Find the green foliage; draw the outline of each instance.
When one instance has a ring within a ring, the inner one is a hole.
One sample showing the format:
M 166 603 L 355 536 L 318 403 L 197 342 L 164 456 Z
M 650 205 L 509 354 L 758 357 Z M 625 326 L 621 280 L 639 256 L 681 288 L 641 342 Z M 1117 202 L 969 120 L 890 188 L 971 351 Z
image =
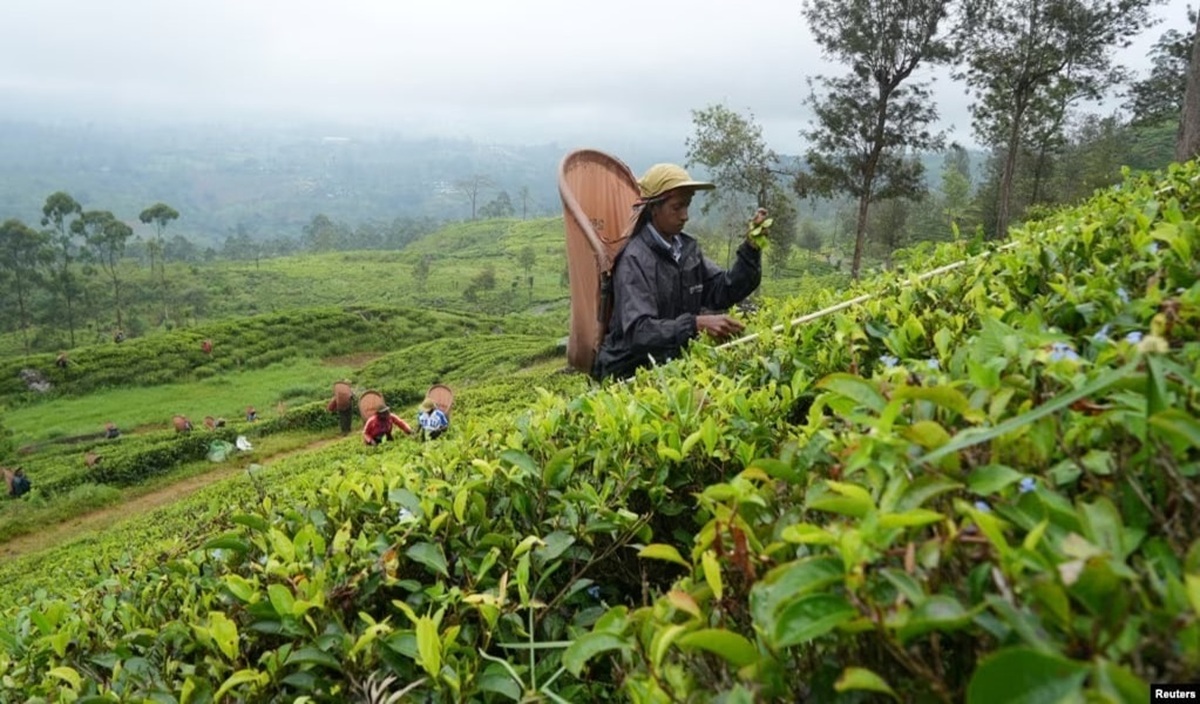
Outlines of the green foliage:
M 80 394 L 107 387 L 134 384 L 148 386 L 212 377 L 224 371 L 262 368 L 296 357 L 329 357 L 348 352 L 382 351 L 440 337 L 457 336 L 473 331 L 486 331 L 502 324 L 497 319 L 414 308 L 368 307 L 310 309 L 214 323 L 113 344 L 94 345 L 73 350 L 65 369 L 54 365 L 56 355 L 45 354 L 0 362 L 0 399 L 9 403 L 32 402 L 51 397 Z M 19 374 L 22 369 L 33 369 L 52 384 L 52 390 L 44 395 L 29 390 Z M 503 322 L 505 327 L 518 329 L 536 327 L 515 319 Z M 202 341 L 212 341 L 212 353 L 203 352 Z
M 1169 29 L 1161 35 L 1150 50 L 1152 66 L 1148 76 L 1131 84 L 1127 100 L 1123 107 L 1131 113 L 1131 125 L 1136 127 L 1161 125 L 1167 123 L 1177 124 L 1183 109 L 1183 101 L 1186 88 L 1188 68 L 1195 38 L 1194 32 L 1182 33 L 1175 29 Z M 1194 28 L 1196 24 L 1195 11 L 1188 11 L 1187 24 Z
M 14 577 L 0 627 L 0 675 L 31 697 L 205 698 L 353 700 L 405 690 L 424 700 L 824 701 L 871 692 L 905 701 L 1137 701 L 1151 680 L 1183 681 L 1200 666 L 1200 547 L 1193 479 L 1199 465 L 1200 275 L 1193 254 L 1200 245 L 1200 170 L 1192 163 L 1154 179 L 1140 177 L 1018 232 L 1018 245 L 999 251 L 961 240 L 926 252 L 921 268 L 978 258 L 919 283 L 895 271 L 852 291 L 870 298 L 802 325 L 791 320 L 842 298 L 829 291 L 768 305 L 750 321 L 759 338 L 724 350 L 698 341 L 684 358 L 623 383 L 537 395 L 485 424 L 474 420 L 436 442 L 325 451 L 240 479 L 90 545 L 94 558 L 43 560 L 66 574 L 0 572 Z
M 945 0 L 924 0 L 912 4 L 887 0 L 847 3 L 830 0 L 806 0 L 803 11 L 824 52 L 848 64 L 849 74 L 838 77 L 818 77 L 815 82 L 822 87 L 822 95 L 812 94 L 808 100 L 816 114 L 812 128 L 804 133 L 812 145 L 804 155 L 810 171 L 798 175 L 794 184 L 799 196 L 846 194 L 858 203 L 851 276 L 858 279 L 866 239 L 867 219 L 871 203 L 891 199 L 915 199 L 924 195 L 923 164 L 911 154 L 941 147 L 942 136 L 928 131 L 938 115 L 928 85 L 910 80 L 917 68 L 945 62 L 956 54 L 947 20 L 950 4 Z
M 64 494 L 83 484 L 104 484 L 116 486 L 126 486 L 143 482 L 152 477 L 170 471 L 184 463 L 204 458 L 213 439 L 232 441 L 239 432 L 230 426 L 209 431 L 202 428 L 183 434 L 170 430 L 123 436 L 113 441 L 98 441 L 73 446 L 59 453 L 37 454 L 22 459 L 21 463 L 41 494 L 47 497 Z M 101 458 L 94 466 L 89 467 L 84 460 L 89 453 Z
M 982 142 L 995 148 L 1004 160 L 999 179 L 994 223 L 987 223 L 996 237 L 1004 237 L 1010 218 L 1016 162 L 1025 144 L 1035 144 L 1039 150 L 1059 137 L 1067 106 L 1078 98 L 1089 98 L 1100 94 L 1119 78 L 1120 73 L 1112 70 L 1112 49 L 1127 45 L 1149 21 L 1149 0 L 1122 0 L 1115 2 L 1088 0 L 1055 0 L 1048 2 L 1024 0 L 1008 0 L 978 6 L 970 27 L 971 40 L 964 45 L 964 67 L 960 73 L 977 97 L 971 106 L 974 130 Z

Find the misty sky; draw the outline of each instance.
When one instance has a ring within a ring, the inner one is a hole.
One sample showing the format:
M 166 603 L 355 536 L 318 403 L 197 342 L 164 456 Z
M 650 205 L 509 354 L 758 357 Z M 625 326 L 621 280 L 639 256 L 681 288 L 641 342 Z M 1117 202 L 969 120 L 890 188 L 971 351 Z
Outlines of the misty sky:
M 396 128 L 407 132 L 500 141 L 602 146 L 613 135 L 637 135 L 681 143 L 691 133 L 691 109 L 722 102 L 739 111 L 752 110 L 774 149 L 795 154 L 802 144 L 798 131 L 808 122 L 806 77 L 842 70 L 822 60 L 806 29 L 796 0 L 713 1 L 419 0 L 7 0 L 0 4 L 0 102 L 8 115 L 82 118 L 99 121 L 137 117 L 163 121 L 245 124 L 315 120 Z M 1185 0 L 1170 0 L 1154 12 L 1167 21 L 1146 31 L 1120 59 L 1133 69 L 1148 69 L 1148 47 L 1170 26 L 1186 32 Z M 961 87 L 942 77 L 937 84 L 943 125 L 960 141 L 971 141 L 968 101 Z

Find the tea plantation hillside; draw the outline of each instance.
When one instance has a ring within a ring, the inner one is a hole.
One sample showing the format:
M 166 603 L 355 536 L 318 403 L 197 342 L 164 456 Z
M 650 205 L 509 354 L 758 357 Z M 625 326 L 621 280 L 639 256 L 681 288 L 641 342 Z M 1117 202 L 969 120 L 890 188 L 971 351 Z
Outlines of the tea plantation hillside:
M 57 354 L 46 354 L 12 358 L 0 362 L 0 403 L 13 404 L 36 402 L 118 386 L 147 386 L 207 378 L 225 371 L 262 368 L 295 357 L 327 357 L 394 350 L 438 338 L 458 338 L 472 334 L 550 332 L 546 323 L 518 317 L 500 318 L 483 315 L 379 305 L 358 307 L 306 309 L 234 319 L 115 343 L 93 345 L 70 351 L 65 366 L 57 364 Z
M 765 306 L 752 322 L 755 341 L 723 349 L 697 344 L 686 358 L 621 384 L 534 393 L 533 386 L 571 377 L 552 373 L 526 381 L 526 401 L 431 444 L 398 443 L 372 453 L 340 446 L 218 490 L 142 523 L 145 532 L 97 537 L 87 551 L 22 574 L 0 620 L 0 682 L 11 691 L 50 700 L 307 701 L 790 701 L 1145 702 L 1150 682 L 1188 682 L 1200 676 L 1199 403 L 1200 169 L 1191 163 L 1155 177 L 1139 177 L 1014 233 L 1017 247 L 977 252 L 945 244 L 922 261 L 929 268 L 978 254 L 963 267 L 916 283 L 894 274 L 851 291 L 872 298 L 800 326 L 787 321 L 840 299 L 827 292 Z
M 303 309 L 338 307 L 358 310 L 388 307 L 406 311 L 439 310 L 531 319 L 567 334 L 569 292 L 566 276 L 564 227 L 561 217 L 526 220 L 492 219 L 450 224 L 408 244 L 403 250 L 306 253 L 254 261 L 167 262 L 165 277 L 131 256 L 121 263 L 123 330 L 131 341 L 182 330 L 204 335 L 202 329 L 223 320 L 284 314 Z M 117 326 L 110 282 L 80 272 L 79 279 L 84 295 L 72 317 L 77 345 L 82 347 L 111 344 Z M 770 271 L 757 296 L 793 295 L 808 290 L 841 289 L 849 279 L 816 255 L 796 250 L 791 259 L 792 267 L 780 273 Z M 40 289 L 34 292 L 31 309 L 35 311 L 29 337 L 32 352 L 46 354 L 69 350 L 68 319 L 61 309 L 61 302 Z M 0 359 L 18 360 L 25 355 L 24 338 L 13 320 L 12 329 L 0 335 Z M 718 258 L 725 252 L 724 244 L 705 249 Z
M 217 295 L 208 295 L 209 307 L 229 315 L 243 315 L 254 311 L 283 310 L 297 306 L 335 305 L 354 306 L 385 304 L 417 309 L 430 308 L 483 311 L 500 314 L 524 311 L 533 306 L 560 305 L 564 310 L 570 293 L 561 278 L 566 265 L 562 218 L 542 218 L 533 220 L 491 219 L 450 224 L 413 242 L 400 251 L 335 252 L 297 255 L 254 262 L 228 262 L 202 267 L 205 288 Z M 464 293 L 485 270 L 493 272 L 488 287 L 476 286 L 475 301 L 464 298 Z M 523 265 L 520 255 L 528 247 L 528 266 Z M 426 260 L 424 274 L 417 271 L 422 260 Z
M 532 311 L 540 315 L 553 314 L 552 322 L 565 329 L 566 312 L 565 251 L 562 218 L 529 220 L 495 219 L 447 225 L 397 251 L 367 251 L 307 253 L 255 261 L 169 262 L 166 266 L 166 293 L 160 289 L 160 275 L 138 260 L 127 258 L 120 264 L 125 333 L 131 340 L 180 329 L 195 330 L 221 320 L 286 313 L 299 309 L 336 307 L 358 309 L 391 307 L 406 311 L 441 310 L 502 315 Z M 80 284 L 88 293 L 74 315 L 78 344 L 110 344 L 116 325 L 111 283 L 80 274 Z M 30 337 L 33 352 L 54 353 L 69 348 L 67 322 L 59 302 L 37 289 L 30 307 L 47 313 L 35 317 Z M 0 359 L 24 354 L 22 335 L 15 329 L 0 336 Z
M 360 393 L 370 388 L 381 391 L 397 413 L 415 425 L 418 405 L 432 383 L 448 384 L 459 393 L 453 412 L 456 426 L 536 397 L 529 383 L 531 370 L 544 365 L 546 375 L 565 369 L 557 339 L 545 335 L 460 334 L 430 342 L 420 342 L 383 356 L 362 368 L 327 365 L 317 360 L 294 357 L 260 370 L 221 373 L 200 381 L 170 383 L 156 387 L 121 387 L 68 398 L 58 397 L 8 410 L 4 421 L 20 451 L 4 464 L 21 465 L 33 483 L 33 491 L 19 501 L 0 502 L 0 541 L 34 532 L 88 510 L 130 499 L 124 491 L 134 487 L 134 494 L 213 467 L 207 461 L 215 443 L 231 443 L 242 434 L 258 449 L 289 448 L 336 438 L 337 417 L 326 410 L 332 379 L 345 376 Z M 579 390 L 587 386 L 584 377 L 556 375 L 541 385 Z M 189 412 L 197 427 L 191 433 L 178 433 L 172 425 L 172 413 Z M 226 414 L 220 427 L 205 428 L 200 421 L 204 410 Z M 113 440 L 98 431 L 108 419 L 127 431 Z M 243 419 L 246 400 L 254 400 L 262 410 L 254 423 Z M 248 457 L 235 453 L 243 465 L 261 459 L 257 450 Z

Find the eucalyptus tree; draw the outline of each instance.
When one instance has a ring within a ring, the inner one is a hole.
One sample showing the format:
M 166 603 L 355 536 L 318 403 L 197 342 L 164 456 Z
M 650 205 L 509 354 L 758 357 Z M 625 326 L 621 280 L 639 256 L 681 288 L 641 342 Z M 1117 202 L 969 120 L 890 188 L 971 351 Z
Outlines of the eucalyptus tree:
M 25 355 L 31 353 L 28 335 L 30 302 L 34 290 L 43 280 L 42 272 L 54 260 L 54 254 L 50 248 L 49 235 L 45 232 L 39 232 L 17 219 L 9 219 L 0 224 L 0 266 L 9 274 L 5 278 L 9 281 L 17 304 L 18 319 Z
M 159 258 L 159 286 L 160 300 L 163 307 L 163 317 L 165 322 L 168 316 L 167 293 L 167 284 L 165 274 L 166 249 L 163 234 L 169 222 L 179 218 L 179 212 L 167 204 L 159 202 L 143 210 L 138 217 L 143 224 L 154 224 L 156 235 L 154 240 L 150 242 L 148 247 L 151 257 L 151 273 L 153 277 L 155 259 Z
M 82 212 L 82 207 L 75 199 L 65 192 L 59 191 L 48 196 L 43 207 L 42 227 L 53 227 L 53 242 L 55 246 L 56 263 L 53 275 L 56 290 L 62 296 L 64 304 L 65 321 L 68 327 L 70 346 L 75 347 L 74 301 L 79 288 L 72 268 L 77 248 L 75 243 L 76 233 L 70 228 L 71 220 L 79 217 Z
M 751 211 L 758 206 L 770 211 L 775 222 L 769 232 L 770 244 L 765 254 L 777 274 L 789 257 L 795 239 L 796 211 L 781 181 L 795 176 L 784 167 L 778 154 L 767 146 L 760 127 L 751 113 L 748 118 L 719 103 L 692 112 L 695 133 L 685 141 L 687 166 L 702 165 L 719 185 L 714 197 L 706 197 L 702 207 L 704 214 L 723 208 L 732 212 L 732 229 L 727 235 L 728 250 L 732 252 L 732 242 L 744 233 L 737 231 L 739 210 Z M 744 212 L 744 220 L 748 222 L 752 212 Z
M 970 157 L 965 148 L 954 142 L 945 154 L 941 175 L 942 211 L 946 224 L 952 229 L 958 227 L 969 205 L 972 189 L 972 178 L 970 166 Z
M 1131 113 L 1130 124 L 1136 127 L 1158 125 L 1169 122 L 1177 125 L 1181 114 L 1187 82 L 1188 67 L 1195 35 L 1192 27 L 1197 21 L 1196 12 L 1190 11 L 1188 17 L 1188 33 L 1172 28 L 1163 33 L 1152 47 L 1149 55 L 1152 65 L 1148 76 L 1131 84 L 1123 107 Z
M 1176 161 L 1188 161 L 1200 153 L 1200 17 L 1197 18 L 1196 32 L 1194 32 L 1182 111 L 1176 147 Z
M 113 286 L 116 321 L 118 329 L 124 328 L 121 298 L 121 283 L 119 267 L 128 240 L 133 234 L 132 229 L 129 225 L 119 220 L 109 211 L 84 211 L 80 218 L 72 222 L 71 229 L 82 236 L 90 249 L 91 256 L 108 275 Z
M 453 192 L 463 197 L 470 203 L 471 221 L 477 220 L 477 204 L 482 192 L 494 185 L 490 178 L 486 176 L 475 174 L 468 178 L 455 181 L 452 186 Z
M 518 191 L 518 195 L 517 196 L 521 204 L 521 216 L 522 220 L 527 219 L 528 212 L 530 204 L 533 200 L 530 188 L 526 185 L 522 185 Z
M 848 195 L 857 201 L 852 277 L 859 277 L 871 203 L 879 200 L 920 198 L 925 192 L 922 164 L 910 154 L 940 148 L 944 137 L 930 129 L 938 115 L 928 83 L 912 79 L 917 68 L 950 62 L 956 55 L 958 0 L 803 0 L 803 13 L 824 55 L 849 66 L 849 74 L 837 77 L 821 76 L 809 81 L 811 91 L 808 101 L 815 114 L 814 125 L 802 133 L 812 144 L 804 156 L 809 170 L 797 176 L 794 187 L 800 197 Z
M 1111 62 L 1114 49 L 1127 47 L 1132 39 L 1149 21 L 1148 7 L 1153 0 L 992 0 L 969 7 L 970 41 L 964 45 L 964 68 L 956 74 L 965 80 L 977 99 L 971 106 L 975 135 L 1002 156 L 996 207 L 995 234 L 1004 237 L 1009 222 L 1016 166 L 1032 121 L 1061 120 L 1065 106 L 1079 99 L 1096 99 L 1123 77 L 1123 71 Z

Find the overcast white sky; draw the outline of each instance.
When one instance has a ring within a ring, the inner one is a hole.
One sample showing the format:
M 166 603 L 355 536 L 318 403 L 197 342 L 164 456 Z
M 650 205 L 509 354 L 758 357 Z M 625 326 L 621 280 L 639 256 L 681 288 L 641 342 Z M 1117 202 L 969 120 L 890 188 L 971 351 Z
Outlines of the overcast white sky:
M 808 123 L 806 77 L 842 71 L 822 60 L 803 23 L 798 0 L 597 0 L 591 3 L 562 0 L 3 0 L 0 4 L 0 104 L 7 115 L 60 114 L 102 121 L 137 116 L 166 121 L 195 120 L 244 124 L 278 120 L 328 120 L 491 141 L 588 143 L 607 135 L 636 133 L 681 144 L 691 130 L 690 110 L 721 101 L 738 111 L 752 110 L 774 149 L 795 154 L 801 147 L 798 131 Z M 1171 25 L 1186 31 L 1185 0 L 1170 0 L 1154 12 L 1168 21 L 1148 30 L 1121 59 L 1132 68 L 1147 69 L 1149 45 Z M 970 140 L 970 121 L 962 88 L 944 79 L 938 82 L 943 125 L 961 140 Z

